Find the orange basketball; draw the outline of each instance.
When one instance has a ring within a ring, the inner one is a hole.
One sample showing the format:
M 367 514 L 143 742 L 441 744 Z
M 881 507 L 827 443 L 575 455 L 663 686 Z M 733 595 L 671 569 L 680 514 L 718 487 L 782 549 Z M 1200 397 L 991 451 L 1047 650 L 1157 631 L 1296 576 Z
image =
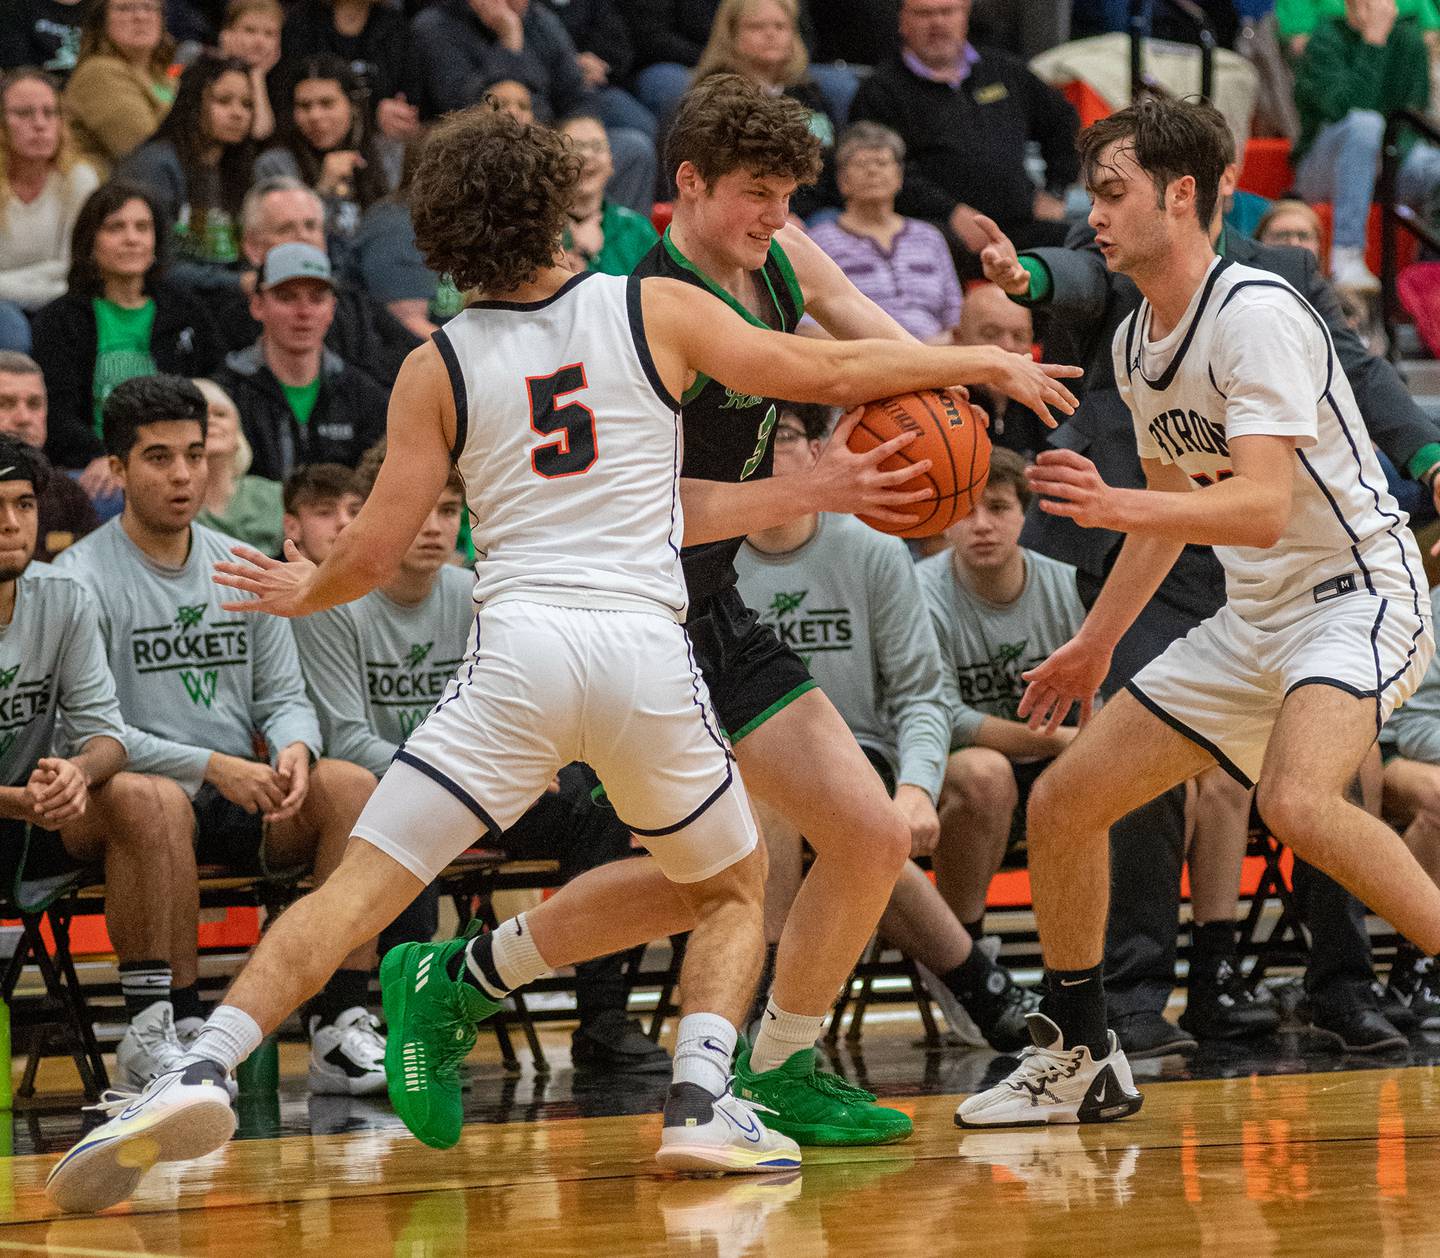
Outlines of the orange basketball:
M 887 524 L 862 515 L 858 518 L 879 531 L 907 538 L 932 537 L 968 515 L 988 480 L 991 444 L 985 428 L 955 396 L 943 390 L 926 390 L 871 402 L 850 435 L 847 446 L 856 453 L 866 453 L 903 432 L 919 432 L 919 437 L 880 464 L 882 470 L 895 470 L 930 458 L 932 467 L 903 485 L 904 490 L 932 487 L 937 497 L 900 508 L 902 512 L 918 517 L 915 524 L 905 527 Z

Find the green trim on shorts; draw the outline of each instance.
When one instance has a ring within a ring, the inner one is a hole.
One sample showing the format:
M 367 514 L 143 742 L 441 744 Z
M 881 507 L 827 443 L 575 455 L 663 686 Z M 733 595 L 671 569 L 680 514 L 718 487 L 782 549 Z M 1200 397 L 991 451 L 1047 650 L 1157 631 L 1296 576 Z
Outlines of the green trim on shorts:
M 818 683 L 811 678 L 798 685 L 753 718 L 737 731 L 732 733 L 727 730 L 727 736 L 732 744 L 737 743 L 805 693 L 816 688 Z

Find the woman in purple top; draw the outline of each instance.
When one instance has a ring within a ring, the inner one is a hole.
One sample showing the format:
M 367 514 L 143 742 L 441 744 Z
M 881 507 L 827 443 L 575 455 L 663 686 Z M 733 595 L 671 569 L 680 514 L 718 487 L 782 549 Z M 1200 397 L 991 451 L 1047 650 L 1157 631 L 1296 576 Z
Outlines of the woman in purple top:
M 813 240 L 834 260 L 856 286 L 920 340 L 946 339 L 958 320 L 963 296 L 948 245 L 940 231 L 931 224 L 896 213 L 894 206 L 903 181 L 905 150 L 901 137 L 888 127 L 862 121 L 849 127 L 840 138 L 836 158 L 837 183 L 846 208 L 835 221 L 818 224 L 808 230 Z

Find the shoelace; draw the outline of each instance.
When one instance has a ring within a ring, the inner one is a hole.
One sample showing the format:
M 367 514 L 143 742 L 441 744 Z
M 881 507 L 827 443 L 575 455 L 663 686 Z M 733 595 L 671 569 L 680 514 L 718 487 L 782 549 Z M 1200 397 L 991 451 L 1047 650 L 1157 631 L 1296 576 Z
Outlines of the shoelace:
M 103 1113 L 109 1118 L 113 1118 L 135 1101 L 141 1094 L 140 1092 L 114 1088 L 103 1090 L 97 1103 L 82 1107 L 83 1110 Z
M 355 1060 L 367 1059 L 373 1064 L 377 1064 L 384 1060 L 385 1042 L 380 1033 L 380 1022 L 372 1015 L 368 1015 L 364 1021 L 358 1021 L 347 1028 L 342 1038 L 342 1044 L 349 1055 Z
M 1018 1067 L 1003 1082 L 1015 1091 L 1031 1090 L 1074 1075 L 1079 1068 L 1081 1049 L 1054 1050 L 1031 1045 L 1021 1050 Z
M 876 1099 L 875 1095 L 850 1083 L 834 1073 L 816 1069 L 811 1077 L 811 1085 L 818 1091 L 833 1098 L 845 1101 L 855 1101 L 865 1103 L 873 1103 Z
M 433 1053 L 431 1072 L 440 1082 L 459 1084 L 459 1065 L 473 1048 L 476 1038 L 476 1030 L 470 1019 L 463 995 L 455 985 L 443 990 L 443 1013 L 449 1016 L 418 1020 L 421 1026 L 435 1034 L 436 1046 Z
M 741 1097 L 733 1091 L 734 1081 L 733 1076 L 727 1082 L 727 1090 L 722 1098 L 753 1113 L 777 1115 L 780 1112 L 762 1103 Z

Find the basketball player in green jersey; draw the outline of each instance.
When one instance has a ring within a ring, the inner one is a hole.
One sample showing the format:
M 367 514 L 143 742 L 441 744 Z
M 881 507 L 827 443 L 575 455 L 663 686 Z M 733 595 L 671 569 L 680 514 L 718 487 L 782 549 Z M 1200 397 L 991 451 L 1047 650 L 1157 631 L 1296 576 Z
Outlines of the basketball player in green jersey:
M 781 524 L 824 507 L 796 478 L 771 479 L 772 435 L 778 414 L 777 399 L 744 395 L 702 378 L 682 398 L 684 438 L 681 490 L 686 522 L 683 561 L 691 603 L 687 626 L 703 674 L 751 793 L 790 821 L 809 840 L 817 856 L 787 919 L 776 957 L 775 977 L 756 1042 L 737 1053 L 735 1092 L 775 1111 L 766 1121 L 801 1144 L 859 1145 L 903 1139 L 912 1129 L 907 1114 L 875 1104 L 875 1097 L 816 1069 L 814 1045 L 828 1011 L 876 927 L 917 834 L 938 824 L 933 804 L 922 787 L 901 785 L 893 801 L 830 700 L 816 686 L 803 662 L 740 599 L 733 562 L 745 534 Z M 799 184 L 813 181 L 821 167 L 804 108 L 735 76 L 716 76 L 695 87 L 681 103 L 665 154 L 678 188 L 673 222 L 636 272 L 680 279 L 711 291 L 751 323 L 792 333 L 806 311 L 835 339 L 912 339 L 894 320 L 858 291 L 830 258 L 788 219 L 789 198 Z M 828 453 L 844 448 L 843 423 Z

